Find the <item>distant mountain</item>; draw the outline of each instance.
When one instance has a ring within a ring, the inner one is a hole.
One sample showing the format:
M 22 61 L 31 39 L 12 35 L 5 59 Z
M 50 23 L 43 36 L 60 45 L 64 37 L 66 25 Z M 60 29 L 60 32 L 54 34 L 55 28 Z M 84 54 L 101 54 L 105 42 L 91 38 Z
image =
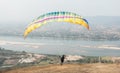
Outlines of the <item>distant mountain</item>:
M 66 38 L 79 39 L 96 40 L 120 40 L 120 16 L 93 16 L 89 17 L 84 17 L 88 20 L 90 27 L 90 31 L 89 31 L 82 27 L 78 25 L 72 25 L 68 23 L 60 22 L 59 23 L 57 22 L 49 23 L 46 25 L 42 27 L 41 28 L 34 31 L 30 35 L 30 36 L 35 37 L 43 37 L 60 38 Z M 13 23 L 9 23 L 5 25 L 6 24 L 0 24 L 1 25 L 0 30 L 1 28 L 0 35 L 19 36 L 22 36 L 26 27 L 29 25 L 27 24 L 20 23 L 18 24 L 15 23 L 11 24 Z

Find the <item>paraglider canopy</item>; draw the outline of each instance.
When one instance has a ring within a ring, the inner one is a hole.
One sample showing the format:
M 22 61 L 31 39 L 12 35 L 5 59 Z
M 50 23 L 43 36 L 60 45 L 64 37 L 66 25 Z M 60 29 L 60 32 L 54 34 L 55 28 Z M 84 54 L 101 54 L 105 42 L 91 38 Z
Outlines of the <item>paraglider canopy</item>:
M 88 21 L 80 16 L 81 15 L 75 14 L 77 13 L 67 12 L 62 11 L 60 12 L 52 12 L 41 15 L 36 19 L 32 22 L 30 24 L 26 29 L 24 33 L 24 38 L 26 38 L 29 33 L 38 28 L 44 25 L 45 24 L 46 24 L 50 22 L 69 22 L 69 23 L 81 25 L 88 29 L 89 29 Z

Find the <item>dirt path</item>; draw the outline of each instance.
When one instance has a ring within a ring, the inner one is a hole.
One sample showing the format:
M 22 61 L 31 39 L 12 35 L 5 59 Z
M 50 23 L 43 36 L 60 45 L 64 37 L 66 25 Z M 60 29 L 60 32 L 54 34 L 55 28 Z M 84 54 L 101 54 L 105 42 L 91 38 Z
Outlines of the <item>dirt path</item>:
M 120 65 L 114 64 L 101 64 L 97 63 L 99 64 L 78 64 L 80 65 L 76 64 L 66 64 L 62 66 L 58 65 L 52 65 L 40 67 L 41 66 L 35 66 L 23 68 L 20 69 L 12 70 L 4 73 L 120 73 Z

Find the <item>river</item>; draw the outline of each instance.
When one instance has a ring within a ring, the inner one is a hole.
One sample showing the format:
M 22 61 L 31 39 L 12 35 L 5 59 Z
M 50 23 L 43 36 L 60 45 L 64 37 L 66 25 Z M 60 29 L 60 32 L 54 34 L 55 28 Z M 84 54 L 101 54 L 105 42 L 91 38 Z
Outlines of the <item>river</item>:
M 60 39 L 52 38 L 52 39 L 48 37 L 47 38 L 43 37 L 41 38 L 37 38 L 33 37 L 33 38 L 28 37 L 28 38 L 24 40 L 25 39 L 21 36 L 22 37 L 8 36 L 0 36 L 0 47 L 11 50 L 18 51 L 23 51 L 35 53 L 46 54 L 55 54 L 60 55 L 65 54 L 78 55 L 95 56 L 120 56 L 120 41 L 99 41 L 85 40 L 69 39 Z

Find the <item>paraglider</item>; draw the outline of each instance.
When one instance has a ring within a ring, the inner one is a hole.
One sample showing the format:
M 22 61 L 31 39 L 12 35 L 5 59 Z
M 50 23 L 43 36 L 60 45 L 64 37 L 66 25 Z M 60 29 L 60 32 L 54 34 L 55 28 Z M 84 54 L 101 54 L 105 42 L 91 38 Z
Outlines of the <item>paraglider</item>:
M 44 14 L 40 16 L 32 22 L 30 24 L 26 29 L 24 33 L 24 38 L 26 38 L 29 33 L 38 28 L 44 25 L 45 24 L 49 23 L 50 22 L 66 22 L 76 24 L 81 25 L 88 29 L 89 29 L 88 21 L 77 14 L 71 12 L 67 12 L 61 11 L 63 12 L 52 12 L 45 14 Z

